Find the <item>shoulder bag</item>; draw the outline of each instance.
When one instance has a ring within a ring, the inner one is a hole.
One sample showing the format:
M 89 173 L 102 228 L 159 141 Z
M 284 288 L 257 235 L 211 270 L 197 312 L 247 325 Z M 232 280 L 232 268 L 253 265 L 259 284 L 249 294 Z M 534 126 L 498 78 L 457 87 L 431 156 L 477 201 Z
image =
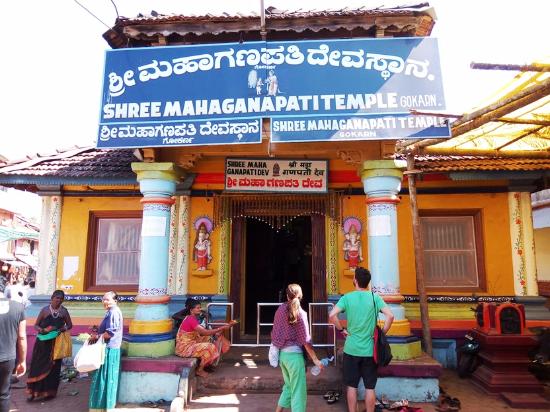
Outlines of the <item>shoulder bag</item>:
M 59 334 L 55 339 L 54 347 L 53 352 L 52 359 L 57 360 L 62 359 L 68 357 L 72 357 L 72 343 L 71 336 L 69 331 L 66 331 Z
M 391 361 L 393 356 L 392 355 L 391 348 L 385 333 L 383 331 L 378 324 L 378 312 L 374 298 L 374 293 L 372 293 L 373 304 L 375 312 L 374 319 L 373 352 L 373 358 L 375 363 L 379 366 L 387 366 Z

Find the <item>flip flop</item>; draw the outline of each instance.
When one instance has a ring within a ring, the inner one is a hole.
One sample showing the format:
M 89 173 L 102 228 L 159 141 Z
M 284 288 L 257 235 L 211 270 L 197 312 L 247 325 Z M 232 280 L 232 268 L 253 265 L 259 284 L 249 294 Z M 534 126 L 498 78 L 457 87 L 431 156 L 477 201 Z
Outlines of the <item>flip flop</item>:
M 151 407 L 151 408 L 155 408 L 159 406 L 156 402 L 150 401 L 145 401 L 141 403 L 140 402 L 140 406 Z
M 333 391 L 327 391 L 324 395 L 323 393 L 323 398 L 326 400 L 330 398 L 330 397 L 334 395 L 335 392 Z
M 408 407 L 408 403 L 409 404 L 407 399 L 402 399 L 402 400 L 394 402 L 388 407 L 388 409 L 393 410 L 399 410 L 404 407 Z
M 339 392 L 335 392 L 327 399 L 327 403 L 329 404 L 333 404 L 340 400 L 340 394 Z

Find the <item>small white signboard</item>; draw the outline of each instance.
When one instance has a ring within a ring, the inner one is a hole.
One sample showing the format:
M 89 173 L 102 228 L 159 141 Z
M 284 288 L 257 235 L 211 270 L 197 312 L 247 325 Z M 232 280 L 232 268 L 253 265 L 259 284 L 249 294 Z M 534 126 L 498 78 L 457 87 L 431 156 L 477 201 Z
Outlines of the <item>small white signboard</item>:
M 389 215 L 375 215 L 368 217 L 368 236 L 391 236 L 391 224 Z
M 328 168 L 328 160 L 314 160 L 302 159 L 298 160 L 286 159 L 263 159 L 229 158 L 226 160 L 225 175 L 225 191 L 230 192 L 267 192 L 290 193 L 327 193 Z
M 158 216 L 144 216 L 143 215 L 141 237 L 165 236 L 166 232 L 166 217 Z

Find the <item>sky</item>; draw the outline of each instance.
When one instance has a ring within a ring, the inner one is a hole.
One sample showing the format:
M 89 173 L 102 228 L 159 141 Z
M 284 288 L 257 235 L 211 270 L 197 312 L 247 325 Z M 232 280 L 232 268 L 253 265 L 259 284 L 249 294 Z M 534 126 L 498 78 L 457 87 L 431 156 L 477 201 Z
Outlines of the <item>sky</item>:
M 94 145 L 98 126 L 102 77 L 105 50 L 110 48 L 101 36 L 114 23 L 117 14 L 111 0 L 77 0 L 95 15 L 97 19 L 85 10 L 74 0 L 14 0 L 3 3 L 3 58 L 0 67 L 0 92 L 3 100 L 0 111 L 0 154 L 14 160 L 27 155 L 43 154 L 74 146 Z M 525 64 L 549 54 L 548 42 L 550 38 L 547 20 L 550 9 L 550 0 L 431 0 L 430 4 L 435 8 L 437 20 L 431 36 L 438 38 L 447 112 L 458 114 L 466 112 L 479 103 L 515 74 L 511 72 L 469 70 L 470 61 L 484 62 Z M 160 13 L 195 14 L 229 12 L 260 12 L 260 0 L 211 0 L 207 1 L 145 0 L 114 0 L 120 16 L 135 17 L 139 13 L 149 14 L 152 9 Z M 319 10 L 347 6 L 351 8 L 361 6 L 370 7 L 395 5 L 394 1 L 318 0 L 265 0 L 265 7 L 273 6 L 283 10 L 288 9 Z

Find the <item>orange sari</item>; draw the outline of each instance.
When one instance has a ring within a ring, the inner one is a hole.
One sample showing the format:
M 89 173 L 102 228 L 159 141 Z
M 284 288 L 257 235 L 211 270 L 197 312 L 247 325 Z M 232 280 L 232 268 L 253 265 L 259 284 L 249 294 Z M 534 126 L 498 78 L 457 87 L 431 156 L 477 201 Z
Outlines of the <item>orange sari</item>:
M 175 355 L 182 357 L 192 357 L 199 358 L 202 366 L 204 367 L 215 364 L 219 361 L 220 355 L 227 352 L 230 348 L 230 343 L 224 336 L 218 336 L 214 342 L 211 341 L 211 336 L 203 336 L 193 329 L 200 323 L 192 316 L 187 316 L 181 324 L 176 337 Z M 184 329 L 192 329 L 192 331 L 187 331 Z

